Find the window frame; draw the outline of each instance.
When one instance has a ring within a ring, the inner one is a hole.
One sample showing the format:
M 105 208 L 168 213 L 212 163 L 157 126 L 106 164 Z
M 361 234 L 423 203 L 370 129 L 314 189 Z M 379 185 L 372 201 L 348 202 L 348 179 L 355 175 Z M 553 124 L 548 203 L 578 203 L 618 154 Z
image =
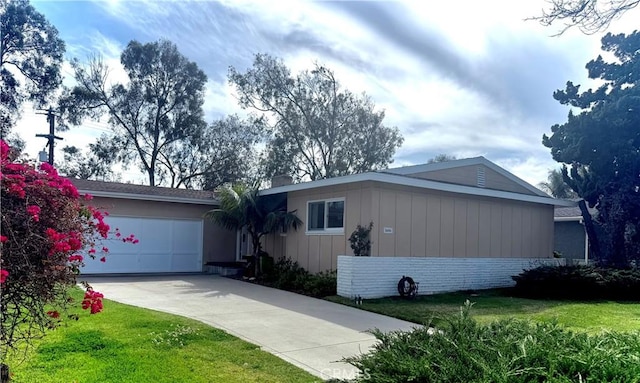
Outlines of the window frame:
M 344 197 L 340 197 L 336 198 L 330 198 L 324 199 L 310 200 L 306 201 L 306 211 L 305 234 L 308 235 L 343 235 L 346 215 L 346 202 Z M 343 202 L 343 208 L 342 219 L 343 223 L 342 227 L 336 228 L 327 228 L 329 211 L 329 207 L 328 204 L 334 202 Z M 310 215 L 310 204 L 323 202 L 324 206 L 323 229 L 309 229 Z

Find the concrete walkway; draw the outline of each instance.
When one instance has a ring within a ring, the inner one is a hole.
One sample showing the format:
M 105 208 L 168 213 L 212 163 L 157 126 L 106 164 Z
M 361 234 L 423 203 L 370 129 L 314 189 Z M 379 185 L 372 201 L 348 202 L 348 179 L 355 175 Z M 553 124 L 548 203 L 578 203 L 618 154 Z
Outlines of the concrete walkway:
M 245 282 L 209 275 L 174 275 L 166 276 L 86 277 L 95 290 L 104 293 L 105 298 L 128 304 L 192 318 L 213 326 L 259 346 L 263 349 L 321 378 L 349 379 L 354 377 L 357 369 L 339 361 L 344 357 L 365 353 L 375 341 L 374 337 L 362 331 L 375 328 L 385 331 L 411 329 L 415 324 L 325 301 Z

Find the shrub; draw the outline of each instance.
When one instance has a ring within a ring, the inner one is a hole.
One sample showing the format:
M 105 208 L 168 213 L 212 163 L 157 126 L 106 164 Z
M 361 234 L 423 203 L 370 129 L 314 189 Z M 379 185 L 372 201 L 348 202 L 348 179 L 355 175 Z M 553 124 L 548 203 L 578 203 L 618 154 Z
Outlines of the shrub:
M 370 234 L 373 227 L 373 222 L 369 222 L 371 223 L 365 227 L 358 224 L 356 228 L 352 233 L 349 238 L 350 245 L 353 251 L 355 256 L 370 256 L 372 243 L 370 239 Z
M 603 299 L 614 300 L 640 300 L 640 269 L 619 269 L 579 265 L 571 265 L 567 266 L 542 266 L 528 270 L 512 278 L 517 282 L 513 292 L 518 296 L 534 298 L 560 299 L 595 300 Z
M 261 281 L 266 285 L 279 289 L 290 291 L 314 297 L 323 297 L 336 294 L 337 279 L 335 271 L 327 271 L 316 274 L 309 273 L 296 262 L 288 258 L 281 258 L 274 263 L 269 273 L 264 274 Z
M 58 324 L 62 319 L 61 314 L 70 300 L 67 290 L 75 285 L 85 255 L 94 258 L 102 252 L 106 253 L 108 249 L 103 247 L 98 251 L 98 240 L 108 238 L 111 228 L 104 222 L 105 212 L 84 204 L 91 196 L 80 196 L 76 188 L 69 180 L 59 176 L 56 170 L 50 165 L 45 163 L 38 168 L 30 164 L 17 162 L 12 159 L 11 150 L 5 142 L 0 140 L 1 190 L 2 216 L 0 242 L 1 255 L 0 262 L 0 345 L 3 350 L 13 347 L 18 343 L 44 335 L 45 330 Z M 93 314 L 102 311 L 102 295 L 85 284 L 86 292 L 81 305 Z M 132 236 L 120 239 L 126 242 L 138 241 Z
M 336 271 L 325 271 L 315 274 L 309 274 L 308 278 L 304 286 L 303 294 L 315 297 L 322 298 L 328 296 L 337 295 L 337 275 Z
M 469 302 L 457 317 L 446 318 L 443 327 L 438 331 L 425 327 L 406 332 L 383 333 L 377 330 L 371 331 L 379 341 L 368 354 L 345 359 L 360 370 L 360 382 L 470 382 L 510 382 L 637 382 L 640 375 L 640 333 L 604 333 L 597 336 L 571 332 L 556 324 L 550 323 L 536 323 L 516 319 L 504 320 L 483 326 L 476 323 L 469 315 Z

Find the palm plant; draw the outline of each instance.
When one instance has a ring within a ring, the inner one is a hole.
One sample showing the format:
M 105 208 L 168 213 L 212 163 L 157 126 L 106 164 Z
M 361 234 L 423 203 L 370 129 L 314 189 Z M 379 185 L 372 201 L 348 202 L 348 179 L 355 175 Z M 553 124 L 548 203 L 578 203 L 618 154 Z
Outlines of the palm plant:
M 246 229 L 251 238 L 256 275 L 260 272 L 258 258 L 262 249 L 261 240 L 265 235 L 281 231 L 285 232 L 291 228 L 295 230 L 303 224 L 294 211 L 286 211 L 286 200 L 278 196 L 261 196 L 257 187 L 249 186 L 242 184 L 237 184 L 232 186 L 219 189 L 217 195 L 220 203 L 220 207 L 209 211 L 204 215 L 223 228 L 230 230 L 239 230 Z

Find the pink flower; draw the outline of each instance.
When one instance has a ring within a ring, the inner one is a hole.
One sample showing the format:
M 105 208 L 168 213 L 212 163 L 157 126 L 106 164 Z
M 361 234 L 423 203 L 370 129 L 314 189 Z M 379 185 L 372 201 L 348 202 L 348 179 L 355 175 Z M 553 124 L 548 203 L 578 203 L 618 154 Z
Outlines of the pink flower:
M 58 172 L 57 171 L 53 166 L 48 163 L 43 163 L 40 165 L 40 169 L 49 175 L 54 176 L 58 176 Z
M 85 294 L 84 298 L 82 302 L 82 308 L 86 310 L 90 308 L 91 310 L 91 315 L 102 311 L 103 308 L 102 299 L 104 297 L 101 293 L 88 289 Z
M 9 145 L 3 140 L 0 140 L 0 158 L 1 160 L 5 160 L 7 159 L 11 149 Z
M 3 235 L 0 235 L 0 243 L 4 243 L 8 241 L 8 237 Z
M 102 250 L 102 252 L 107 253 L 109 252 L 109 249 L 107 247 L 103 247 Z
M 9 275 L 8 271 L 3 269 L 0 269 L 0 284 L 4 283 L 8 277 Z
M 50 317 L 56 319 L 60 317 L 60 315 L 58 311 L 47 311 L 46 315 L 47 314 Z
M 83 257 L 82 255 L 76 254 L 68 257 L 69 262 L 82 262 L 84 258 Z
M 9 193 L 14 195 L 20 198 L 25 198 L 26 194 L 26 193 L 23 187 L 19 185 L 14 183 L 9 186 Z
M 39 220 L 39 215 L 41 211 L 40 207 L 36 205 L 31 205 L 26 208 L 27 212 L 27 213 L 31 215 L 34 221 L 38 222 Z
M 96 252 L 95 248 L 91 248 L 88 252 L 90 254 L 95 254 Z
M 104 262 L 102 263 L 106 262 L 106 257 L 102 257 L 101 259 L 100 257 L 100 262 Z

